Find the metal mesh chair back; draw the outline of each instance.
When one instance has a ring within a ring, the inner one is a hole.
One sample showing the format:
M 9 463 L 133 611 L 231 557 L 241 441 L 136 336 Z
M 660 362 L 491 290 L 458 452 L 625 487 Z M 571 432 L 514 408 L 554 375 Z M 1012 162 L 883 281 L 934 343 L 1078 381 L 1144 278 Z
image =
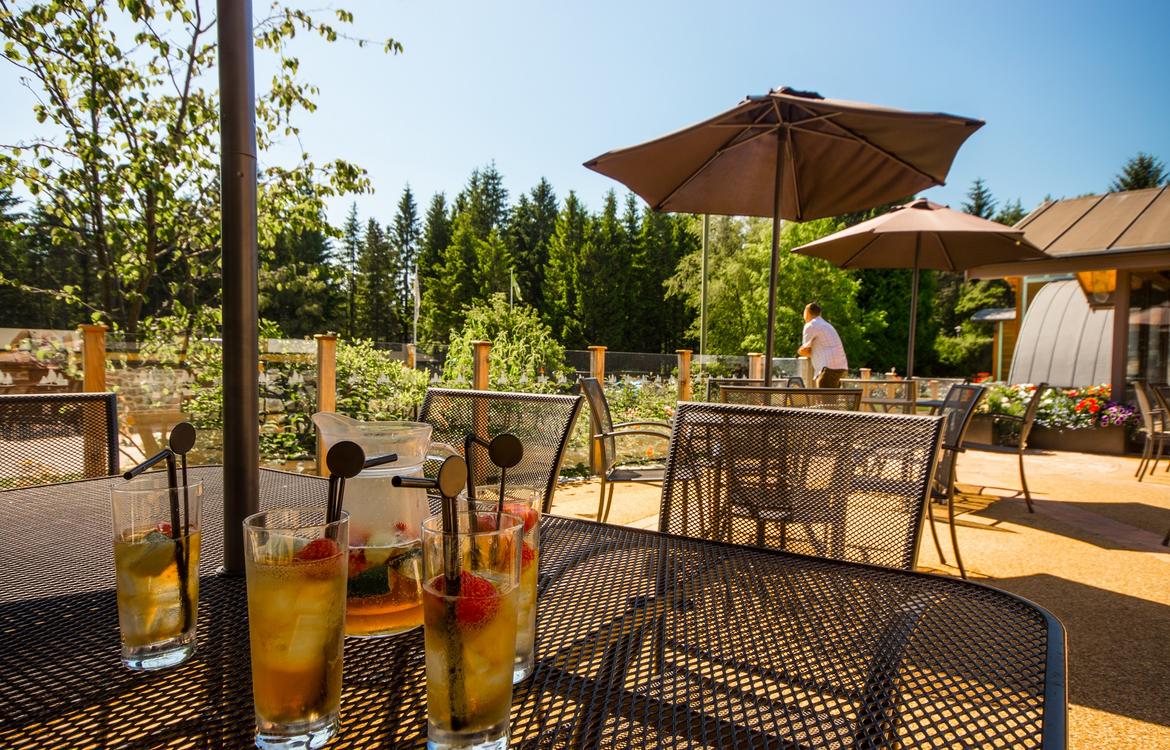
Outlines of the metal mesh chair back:
M 942 418 L 683 402 L 676 412 L 664 483 L 660 519 L 660 531 L 734 543 L 770 547 L 839 560 L 859 561 L 912 570 L 922 527 L 922 516 L 933 476 L 942 428 Z
M 793 388 L 801 388 L 805 387 L 804 379 L 800 376 L 789 376 L 786 381 L 786 387 Z
M 1144 380 L 1134 380 L 1134 394 L 1137 398 L 1137 411 L 1142 414 L 1142 428 L 1145 434 L 1151 435 L 1156 433 L 1166 425 L 1166 414 L 1162 413 L 1159 420 L 1158 399 L 1153 387 Z
M 936 475 L 940 483 L 948 483 L 954 467 L 958 449 L 961 445 L 975 409 L 985 390 L 981 385 L 953 385 L 948 391 L 940 411 L 941 416 L 945 419 L 943 438 L 943 449 L 939 469 Z M 947 492 L 951 491 L 948 484 Z
M 601 383 L 597 378 L 580 378 L 579 384 L 582 392 L 587 400 L 591 414 L 591 425 L 594 435 L 613 433 L 613 423 L 607 400 Z M 611 435 L 601 438 L 602 454 L 603 452 L 601 471 L 605 475 L 616 463 L 617 457 L 616 438 Z M 591 437 L 590 444 L 594 442 Z
M 506 472 L 509 484 L 543 488 L 543 507 L 546 512 L 550 506 L 568 440 L 582 403 L 582 396 L 517 393 L 430 388 L 427 392 L 419 420 L 433 425 L 432 441 L 448 444 L 462 452 L 465 435 L 473 433 L 488 440 L 502 433 L 514 433 L 523 443 L 524 454 L 520 463 Z M 470 459 L 475 467 L 475 482 L 480 486 L 498 481 L 498 470 L 490 461 L 486 448 L 474 445 Z
M 745 378 L 708 378 L 706 385 L 705 401 L 721 401 L 720 391 L 723 387 L 731 386 L 764 387 L 765 383 L 763 379 Z
M 6 489 L 109 475 L 118 473 L 118 430 L 116 395 L 112 393 L 0 394 L 0 489 Z
M 1020 427 L 1019 444 L 1019 449 L 1024 450 L 1027 445 L 1027 441 L 1034 423 L 1043 395 L 1049 388 L 1048 384 L 1043 382 L 1038 384 L 1030 399 L 1025 411 Z
M 858 389 L 834 389 L 777 387 L 773 388 L 732 386 L 722 388 L 720 393 L 724 403 L 809 409 L 856 411 L 860 408 L 862 391 Z
M 1163 429 L 1170 429 L 1170 384 L 1148 384 L 1149 392 L 1153 396 L 1153 400 L 1162 413 L 1162 421 Z

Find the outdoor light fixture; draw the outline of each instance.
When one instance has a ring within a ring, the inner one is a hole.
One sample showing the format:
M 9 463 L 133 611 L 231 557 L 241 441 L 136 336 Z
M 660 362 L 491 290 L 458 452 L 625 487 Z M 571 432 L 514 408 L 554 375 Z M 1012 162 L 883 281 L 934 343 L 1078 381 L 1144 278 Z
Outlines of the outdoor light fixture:
M 1116 270 L 1097 270 L 1091 271 L 1076 272 L 1077 280 L 1091 307 L 1095 308 L 1111 306 L 1114 293 L 1116 292 L 1117 276 Z

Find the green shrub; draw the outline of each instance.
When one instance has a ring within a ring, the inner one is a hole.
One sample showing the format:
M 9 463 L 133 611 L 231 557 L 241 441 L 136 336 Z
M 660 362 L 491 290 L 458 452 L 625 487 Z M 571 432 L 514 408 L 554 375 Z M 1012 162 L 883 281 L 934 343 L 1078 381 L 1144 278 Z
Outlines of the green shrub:
M 510 306 L 503 294 L 495 294 L 488 300 L 478 302 L 466 309 L 466 321 L 461 331 L 452 333 L 448 355 L 444 369 L 444 380 L 448 382 L 471 382 L 473 357 L 471 342 L 481 340 L 491 341 L 489 380 L 493 383 L 512 384 L 518 390 L 534 391 L 556 389 L 556 375 L 568 376 L 572 372 L 565 362 L 564 347 L 555 339 L 550 328 L 542 322 L 536 310 L 524 304 Z
M 351 343 L 339 342 L 337 352 L 337 411 L 356 419 L 377 421 L 390 420 L 412 420 L 425 395 L 428 379 L 425 371 L 408 369 L 401 360 L 394 359 L 390 352 L 376 349 L 371 341 L 359 340 Z

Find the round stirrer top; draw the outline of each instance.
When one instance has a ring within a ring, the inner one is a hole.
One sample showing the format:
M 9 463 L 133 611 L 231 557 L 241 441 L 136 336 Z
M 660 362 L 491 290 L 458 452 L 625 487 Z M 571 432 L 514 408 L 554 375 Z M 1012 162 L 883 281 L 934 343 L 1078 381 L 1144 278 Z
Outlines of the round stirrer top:
M 168 442 L 168 446 L 173 453 L 180 455 L 188 453 L 194 446 L 196 439 L 196 431 L 193 425 L 188 422 L 182 422 L 174 426 L 170 434 Z
M 506 469 L 514 467 L 520 462 L 523 456 L 523 447 L 520 440 L 514 434 L 504 433 L 493 438 L 488 447 L 489 458 L 495 466 Z

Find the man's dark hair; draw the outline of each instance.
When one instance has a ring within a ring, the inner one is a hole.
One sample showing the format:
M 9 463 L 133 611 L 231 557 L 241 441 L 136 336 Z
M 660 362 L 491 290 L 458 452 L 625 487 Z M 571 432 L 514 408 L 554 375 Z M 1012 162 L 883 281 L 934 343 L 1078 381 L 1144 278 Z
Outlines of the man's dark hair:
M 819 304 L 815 302 L 811 302 L 805 307 L 809 312 L 815 316 L 819 316 L 821 314 L 822 310 Z

